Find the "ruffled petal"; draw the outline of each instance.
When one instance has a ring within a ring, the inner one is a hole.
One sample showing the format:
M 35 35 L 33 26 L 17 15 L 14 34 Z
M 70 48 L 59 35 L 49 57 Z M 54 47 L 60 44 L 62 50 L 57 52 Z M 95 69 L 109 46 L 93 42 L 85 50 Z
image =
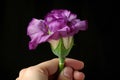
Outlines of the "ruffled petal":
M 86 30 L 88 26 L 87 23 L 87 21 L 85 20 L 81 21 L 76 21 L 76 24 L 74 26 L 79 30 Z
M 54 17 L 53 15 L 48 15 L 45 19 L 45 23 L 48 24 L 56 19 Z
M 72 20 L 77 18 L 77 15 L 73 14 L 70 14 L 69 18 L 68 16 L 68 21 L 72 21 Z
M 66 16 L 68 18 L 69 17 L 71 12 L 67 10 L 64 10 L 62 14 L 62 15 L 65 19 Z
M 69 36 L 70 28 L 71 27 L 65 26 L 65 27 L 57 31 L 61 34 L 59 35 L 63 37 Z
M 28 26 L 27 31 L 27 35 L 31 35 L 39 32 L 43 33 L 47 32 L 46 25 L 45 27 L 44 20 L 40 20 L 33 18 L 29 25 Z
M 52 35 L 46 35 L 37 33 L 31 36 L 31 41 L 29 43 L 29 49 L 35 49 L 38 45 L 39 44 L 40 44 L 49 40 L 49 37 Z
M 36 33 L 36 34 L 31 35 L 30 38 L 31 36 L 31 41 L 29 43 L 29 48 L 30 50 L 34 49 L 38 46 L 39 42 L 38 40 L 43 34 Z
M 56 32 L 58 30 L 63 28 L 66 24 L 64 23 L 67 22 L 63 19 L 57 19 L 59 20 L 55 20 L 48 24 L 49 30 L 52 32 Z
M 50 35 L 49 41 L 50 40 L 54 39 L 52 40 L 58 40 L 60 38 L 60 34 L 57 30 L 56 32 L 52 32 Z
M 40 20 L 33 18 L 29 25 L 28 26 L 27 31 L 27 35 L 29 35 L 31 39 L 31 41 L 29 43 L 29 49 L 34 49 L 38 46 L 37 45 L 43 42 L 47 41 L 48 37 L 45 37 L 49 34 L 48 33 L 47 34 L 48 30 L 44 22 L 44 20 Z
M 50 36 L 49 40 L 50 39 L 55 39 L 56 40 L 62 37 L 64 37 L 69 36 L 70 28 L 67 26 L 63 28 L 51 33 Z
M 81 30 L 86 30 L 87 28 L 87 21 L 86 20 L 80 21 L 80 19 L 76 19 L 72 21 L 71 24 L 71 30 L 73 30 L 73 34 L 80 32 L 78 31 Z

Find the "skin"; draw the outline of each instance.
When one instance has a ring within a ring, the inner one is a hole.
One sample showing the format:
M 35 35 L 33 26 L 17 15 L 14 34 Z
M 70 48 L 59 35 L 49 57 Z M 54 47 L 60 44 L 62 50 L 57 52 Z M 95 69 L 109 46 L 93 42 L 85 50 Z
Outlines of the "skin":
M 84 80 L 85 76 L 84 73 L 80 72 L 79 70 L 83 69 L 84 67 L 84 63 L 82 61 L 74 60 L 76 59 L 66 58 L 65 63 L 65 67 L 61 72 L 60 74 L 57 74 L 58 68 L 58 62 L 59 62 L 57 58 L 54 59 L 50 60 L 49 60 L 33 66 L 31 66 L 27 68 L 23 69 L 19 72 L 19 77 L 15 80 Z

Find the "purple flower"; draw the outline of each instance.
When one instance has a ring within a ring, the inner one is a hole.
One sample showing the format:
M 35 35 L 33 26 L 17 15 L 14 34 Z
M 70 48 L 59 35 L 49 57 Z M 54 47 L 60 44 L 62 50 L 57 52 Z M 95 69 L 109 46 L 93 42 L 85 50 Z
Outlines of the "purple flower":
M 40 20 L 33 18 L 31 22 L 29 24 L 27 30 L 27 35 L 29 35 L 31 39 L 31 41 L 29 43 L 29 49 L 34 49 L 36 48 L 38 44 L 48 41 L 53 40 L 57 40 L 62 37 L 65 37 L 72 36 L 77 33 L 80 31 L 78 30 L 86 30 L 87 28 L 87 22 L 85 20 L 81 21 L 80 19 L 77 19 L 77 15 L 70 12 L 71 11 L 65 10 L 52 10 L 51 12 L 47 14 L 44 20 L 41 20 L 40 18 Z

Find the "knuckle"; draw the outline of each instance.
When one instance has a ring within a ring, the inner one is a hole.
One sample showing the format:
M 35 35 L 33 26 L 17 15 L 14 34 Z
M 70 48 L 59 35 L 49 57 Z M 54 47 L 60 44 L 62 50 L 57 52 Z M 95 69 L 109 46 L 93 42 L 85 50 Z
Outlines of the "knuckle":
M 23 75 L 23 73 L 27 70 L 25 69 L 21 69 L 19 73 L 19 76 Z

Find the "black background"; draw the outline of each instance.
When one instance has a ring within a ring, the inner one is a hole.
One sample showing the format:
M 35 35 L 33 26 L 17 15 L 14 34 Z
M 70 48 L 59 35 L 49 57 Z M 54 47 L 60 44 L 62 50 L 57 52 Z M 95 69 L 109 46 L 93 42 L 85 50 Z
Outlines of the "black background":
M 81 31 L 77 34 L 74 36 L 75 40 L 75 44 L 70 53 L 67 57 L 68 57 L 84 61 L 85 65 L 85 67 L 83 70 L 86 76 L 86 80 L 107 80 L 112 79 L 113 72 L 113 68 L 111 58 L 112 54 L 112 3 L 111 1 L 99 0 L 89 0 L 91 1 L 85 0 L 35 0 L 3 0 L 5 1 L 0 4 L 4 6 L 2 6 L 2 10 L 3 14 L 0 16 L 3 18 L 2 21 L 3 25 L 0 30 L 2 35 L 1 44 L 2 49 L 0 55 L 1 71 L 3 80 L 15 80 L 15 79 L 18 75 L 19 71 L 23 68 L 40 63 L 41 62 L 51 59 L 56 57 L 51 51 L 50 47 L 48 43 L 44 43 L 38 46 L 36 50 L 30 51 L 29 51 L 28 47 L 28 43 L 30 39 L 26 34 L 27 27 L 32 18 L 35 17 L 33 18 L 43 19 L 45 15 L 53 9 L 67 9 L 74 13 L 76 13 L 80 19 L 87 19 L 88 21 L 88 30 L 86 31 Z

